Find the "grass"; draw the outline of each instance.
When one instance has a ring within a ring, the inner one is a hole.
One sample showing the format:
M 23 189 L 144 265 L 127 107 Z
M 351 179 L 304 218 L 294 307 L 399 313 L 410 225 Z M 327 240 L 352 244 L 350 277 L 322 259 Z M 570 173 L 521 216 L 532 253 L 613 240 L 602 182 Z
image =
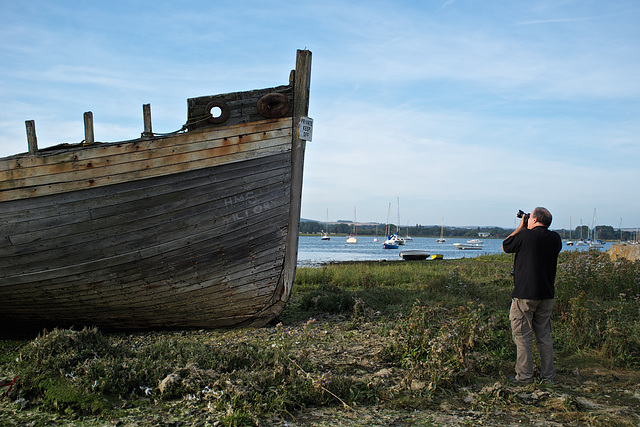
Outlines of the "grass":
M 49 331 L 29 341 L 1 341 L 0 374 L 8 378 L 19 375 L 15 390 L 0 405 L 0 421 L 56 416 L 71 423 L 80 420 L 86 425 L 134 419 L 142 424 L 169 423 L 176 421 L 225 425 L 268 425 L 283 420 L 299 420 L 315 408 L 333 408 L 334 413 L 382 424 L 380 413 L 393 413 L 433 426 L 442 415 L 437 410 L 443 403 L 490 414 L 497 409 L 503 414 L 521 409 L 545 418 L 554 413 L 554 420 L 623 425 L 639 416 L 637 403 L 640 357 L 640 262 L 611 261 L 605 253 L 562 253 L 559 264 L 554 317 L 554 341 L 558 371 L 568 386 L 560 392 L 538 382 L 525 390 L 513 390 L 505 379 L 511 373 L 515 355 L 507 319 L 512 283 L 510 268 L 513 260 L 510 255 L 493 255 L 467 259 L 418 262 L 348 263 L 298 269 L 293 295 L 278 325 L 256 330 L 154 332 L 129 334 L 104 334 L 95 329 Z M 590 389 L 594 380 L 598 385 L 613 381 L 621 401 L 627 398 L 636 410 L 587 412 L 584 399 L 596 399 L 603 391 Z M 599 377 L 601 371 L 612 377 Z

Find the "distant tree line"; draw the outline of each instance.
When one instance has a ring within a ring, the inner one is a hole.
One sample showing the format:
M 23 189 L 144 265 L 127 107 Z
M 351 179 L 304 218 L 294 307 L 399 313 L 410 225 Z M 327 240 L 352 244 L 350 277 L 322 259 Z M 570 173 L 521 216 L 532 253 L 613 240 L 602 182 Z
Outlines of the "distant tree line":
M 442 235 L 446 238 L 476 238 L 482 234 L 493 238 L 504 239 L 514 230 L 497 227 L 478 227 L 474 228 L 454 227 L 444 227 Z M 636 232 L 615 230 L 612 226 L 596 226 L 596 235 L 599 240 L 636 240 Z M 400 228 L 400 236 L 423 237 L 440 237 L 441 231 L 441 226 L 428 226 L 417 225 Z M 569 232 L 565 229 L 553 230 L 559 233 L 562 238 L 577 240 L 581 238 L 586 239 L 591 238 L 589 226 L 582 225 Z M 314 221 L 305 221 L 300 223 L 300 234 L 318 234 L 326 230 L 326 224 Z M 385 224 L 374 225 L 357 225 L 357 235 L 383 236 L 385 232 Z M 328 232 L 333 235 L 347 235 L 352 233 L 352 224 L 344 222 L 329 224 Z M 392 233 L 396 233 L 396 227 L 392 225 Z

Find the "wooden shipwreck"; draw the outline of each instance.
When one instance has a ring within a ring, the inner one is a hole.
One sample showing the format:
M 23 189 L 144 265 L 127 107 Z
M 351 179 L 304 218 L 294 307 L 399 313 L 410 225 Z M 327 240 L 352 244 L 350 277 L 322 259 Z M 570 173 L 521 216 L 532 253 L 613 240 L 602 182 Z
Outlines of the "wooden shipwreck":
M 149 105 L 144 106 L 144 131 L 139 139 L 109 143 L 94 143 L 92 113 L 85 113 L 85 142 L 75 145 L 66 144 L 38 150 L 33 121 L 26 122 L 29 152 L 0 159 L 0 325 L 6 330 L 10 328 L 95 325 L 107 329 L 144 329 L 207 328 L 264 325 L 276 318 L 289 299 L 295 277 L 305 141 L 298 126 L 308 115 L 311 51 L 298 51 L 295 69 L 286 86 L 188 99 L 188 120 L 180 131 L 161 135 L 152 133 Z

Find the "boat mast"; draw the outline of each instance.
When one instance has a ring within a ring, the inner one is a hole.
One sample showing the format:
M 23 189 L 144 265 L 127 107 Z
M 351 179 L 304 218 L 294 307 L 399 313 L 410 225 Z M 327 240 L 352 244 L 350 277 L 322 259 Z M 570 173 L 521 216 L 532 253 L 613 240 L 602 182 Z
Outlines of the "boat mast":
M 390 218 L 391 202 L 389 202 L 387 220 L 385 230 L 385 238 L 389 238 L 390 234 Z
M 397 197 L 397 233 L 396 233 L 399 237 L 400 233 L 400 230 L 399 226 L 400 222 L 399 215 L 399 197 Z
M 619 226 L 620 232 L 620 241 L 621 243 L 623 239 L 622 224 L 622 218 L 621 216 L 620 223 L 620 228 Z
M 356 212 L 356 208 L 354 205 L 354 223 L 353 232 L 354 236 L 357 236 L 357 222 L 356 217 L 357 219 Z
M 328 210 L 327 208 L 326 215 L 326 221 L 325 226 L 327 235 L 329 234 L 328 215 Z

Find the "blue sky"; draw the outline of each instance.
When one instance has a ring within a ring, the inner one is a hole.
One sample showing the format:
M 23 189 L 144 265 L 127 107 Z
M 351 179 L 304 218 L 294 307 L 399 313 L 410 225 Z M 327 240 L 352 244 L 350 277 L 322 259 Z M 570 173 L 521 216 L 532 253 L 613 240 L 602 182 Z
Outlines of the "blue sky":
M 358 221 L 386 221 L 389 202 L 396 217 L 396 197 L 400 199 L 400 225 L 470 225 L 514 227 L 516 210 L 545 206 L 554 214 L 553 229 L 592 223 L 597 208 L 597 224 L 640 228 L 640 3 L 634 0 L 598 1 L 585 0 L 501 1 L 264 1 L 29 1 L 0 0 L 0 157 L 26 151 L 25 120 L 35 120 L 40 147 L 83 140 L 82 112 L 93 111 L 96 140 L 108 142 L 137 137 L 142 131 L 142 104 L 151 103 L 154 132 L 177 131 L 186 120 L 186 98 L 286 84 L 298 48 L 313 51 L 310 117 L 314 118 L 314 140 L 307 145 L 303 195 L 302 217 L 316 219 L 352 219 L 356 207 Z

